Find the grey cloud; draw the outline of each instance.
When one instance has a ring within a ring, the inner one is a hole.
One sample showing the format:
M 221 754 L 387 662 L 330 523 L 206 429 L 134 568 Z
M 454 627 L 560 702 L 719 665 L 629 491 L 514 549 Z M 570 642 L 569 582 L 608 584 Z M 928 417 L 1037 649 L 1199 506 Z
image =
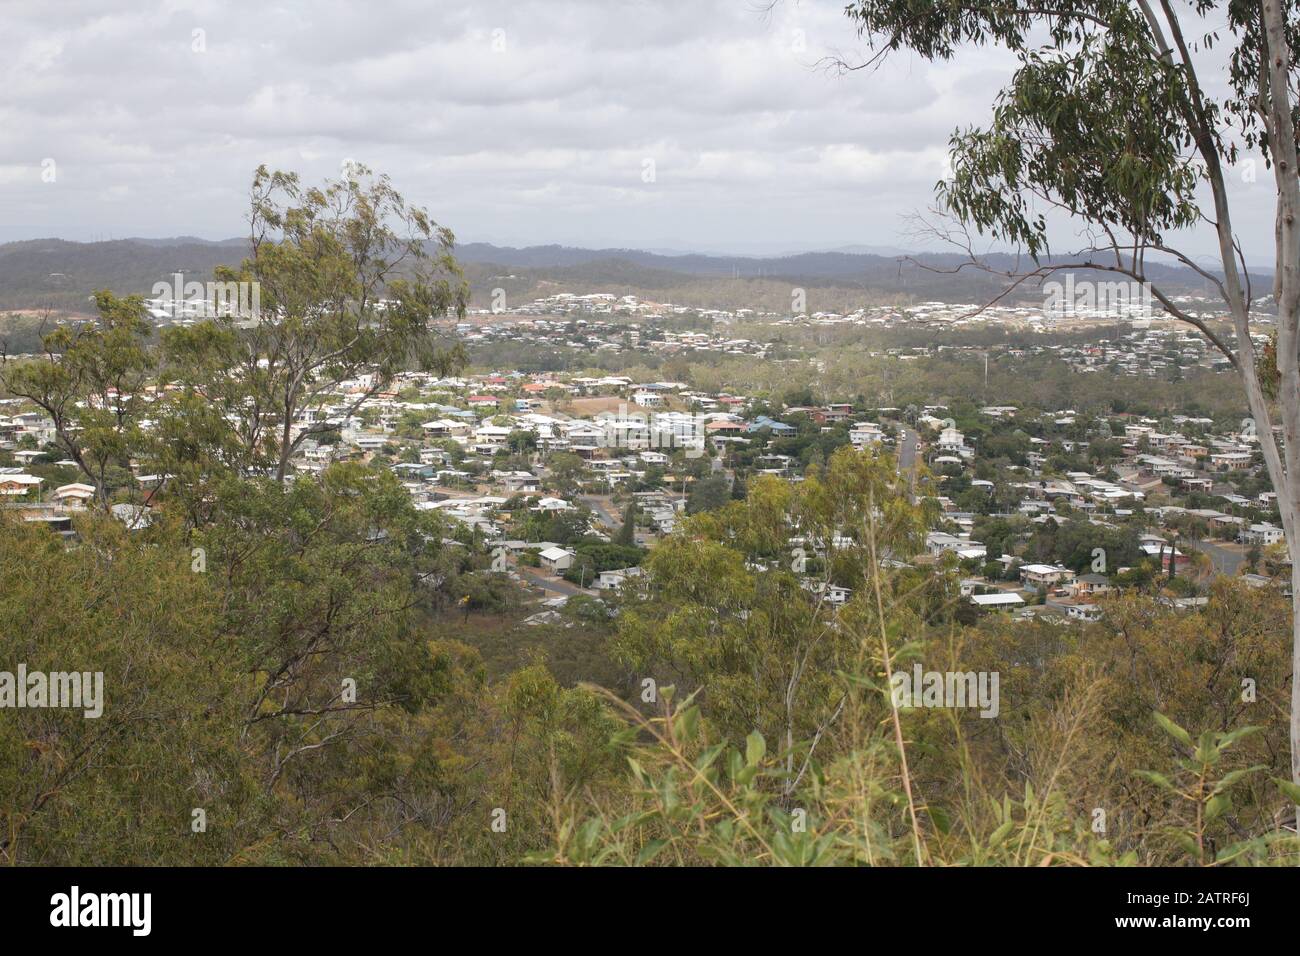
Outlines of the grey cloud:
M 717 249 L 765 238 L 789 245 L 898 244 L 901 216 L 929 205 L 951 130 L 982 118 L 1010 66 L 1004 55 L 984 50 L 939 68 L 900 54 L 875 73 L 837 75 L 817 64 L 828 54 L 861 50 L 839 0 L 763 3 L 756 0 L 378 0 L 366 3 L 319 0 L 7 0 L 5 12 L 10 55 L 0 66 L 0 238 L 197 234 L 217 238 L 240 234 L 248 180 L 258 163 L 299 170 L 309 180 L 337 174 L 343 159 L 357 159 L 389 173 L 399 188 L 467 240 L 550 242 L 657 241 Z M 55 183 L 42 183 L 40 163 L 50 157 L 59 164 Z M 646 158 L 657 165 L 654 184 L 640 179 Z

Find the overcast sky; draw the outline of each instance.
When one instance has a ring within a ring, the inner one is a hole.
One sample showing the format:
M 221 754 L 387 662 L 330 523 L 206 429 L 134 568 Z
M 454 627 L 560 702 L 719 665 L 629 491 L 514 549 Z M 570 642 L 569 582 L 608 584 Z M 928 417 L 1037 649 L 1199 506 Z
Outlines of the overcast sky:
M 390 174 L 399 189 L 467 241 L 771 253 L 846 246 L 917 247 L 905 217 L 929 205 L 954 127 L 982 121 L 1012 65 L 1002 53 L 981 50 L 940 68 L 901 53 L 876 72 L 840 75 L 816 65 L 826 55 L 861 56 L 862 47 L 843 14 L 844 0 L 784 0 L 768 11 L 766 0 L 197 0 L 6 0 L 0 10 L 7 50 L 0 68 L 0 241 L 51 236 L 79 239 L 190 235 L 221 239 L 243 234 L 248 181 L 259 162 L 323 180 L 350 158 Z M 1237 224 L 1252 258 L 1269 255 L 1271 188 L 1262 169 L 1257 184 L 1235 181 Z M 1209 233 L 1189 238 L 1197 253 L 1214 250 Z

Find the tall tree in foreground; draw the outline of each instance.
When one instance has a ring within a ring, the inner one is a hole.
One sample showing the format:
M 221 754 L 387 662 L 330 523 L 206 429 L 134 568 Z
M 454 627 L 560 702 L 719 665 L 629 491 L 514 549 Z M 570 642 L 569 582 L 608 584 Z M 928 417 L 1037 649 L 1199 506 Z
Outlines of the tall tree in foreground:
M 998 45 L 1013 53 L 1019 64 L 1009 84 L 997 97 L 989 127 L 957 131 L 951 139 L 952 176 L 937 187 L 942 211 L 965 227 L 1026 252 L 1035 268 L 1007 275 L 1015 285 L 1065 269 L 1097 269 L 1148 284 L 1147 255 L 1174 257 L 1218 291 L 1232 320 L 1234 342 L 1152 284 L 1152 294 L 1172 316 L 1199 329 L 1230 361 L 1240 376 L 1278 502 L 1292 561 L 1293 625 L 1290 735 L 1292 780 L 1285 788 L 1300 817 L 1300 620 L 1300 206 L 1295 49 L 1300 41 L 1300 12 L 1278 0 L 1135 0 L 1045 0 L 1029 3 L 892 0 L 855 0 L 845 9 L 873 53 L 855 70 L 904 48 L 931 60 L 950 60 L 962 46 Z M 1261 150 L 1274 176 L 1276 191 L 1276 270 L 1271 290 L 1253 287 L 1233 224 L 1225 178 L 1242 148 Z M 1204 224 L 1216 231 L 1220 261 L 1208 269 L 1172 245 L 1172 233 Z M 1277 304 L 1276 364 L 1252 339 L 1251 301 L 1271 291 Z M 1065 256 L 1051 254 L 1046 217 L 1050 213 L 1082 223 L 1090 237 L 1088 246 Z
M 340 398 L 348 382 L 342 417 L 352 414 L 403 370 L 416 368 L 449 374 L 466 364 L 464 347 L 437 333 L 436 320 L 464 315 L 469 289 L 452 254 L 454 236 L 421 208 L 407 203 L 384 175 L 375 176 L 363 166 L 350 166 L 342 179 L 304 188 L 296 174 L 257 169 L 251 188 L 250 255 L 238 270 L 218 269 L 221 281 L 257 283 L 257 315 L 221 315 L 189 328 L 170 330 L 164 340 L 174 378 L 222 409 L 236 426 L 249 466 L 265 467 L 283 482 L 294 452 L 309 438 L 338 429 L 339 418 L 307 421 L 303 413 Z

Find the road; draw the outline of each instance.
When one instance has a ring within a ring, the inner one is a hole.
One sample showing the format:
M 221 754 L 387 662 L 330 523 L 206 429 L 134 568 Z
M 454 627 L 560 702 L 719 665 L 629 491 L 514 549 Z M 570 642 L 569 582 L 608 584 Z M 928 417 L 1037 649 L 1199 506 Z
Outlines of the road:
M 900 471 L 914 470 L 917 454 L 916 447 L 919 440 L 918 434 L 910 428 L 902 427 L 903 436 L 900 440 L 898 459 Z
M 608 497 L 585 496 L 578 499 L 581 503 L 586 504 L 611 531 L 618 530 L 622 524 L 622 518 L 612 510 L 612 502 Z
M 1180 537 L 1177 541 L 1178 545 L 1184 548 L 1191 548 L 1201 551 L 1209 556 L 1212 566 L 1216 572 L 1229 576 L 1235 576 L 1246 559 L 1244 550 L 1225 547 L 1212 541 L 1195 541 Z
M 548 577 L 529 567 L 520 565 L 515 568 L 529 583 L 546 591 L 566 596 L 585 595 L 592 596 L 594 592 L 577 586 L 565 580 L 561 579 Z

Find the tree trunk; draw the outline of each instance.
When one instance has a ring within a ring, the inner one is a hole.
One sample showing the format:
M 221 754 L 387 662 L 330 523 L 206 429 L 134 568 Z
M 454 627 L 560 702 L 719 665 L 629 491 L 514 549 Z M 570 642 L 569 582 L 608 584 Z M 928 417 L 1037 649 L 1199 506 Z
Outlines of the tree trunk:
M 1277 189 L 1279 240 L 1277 261 L 1280 275 L 1275 278 L 1275 288 L 1281 292 L 1277 302 L 1277 357 L 1285 465 L 1274 461 L 1278 455 L 1270 433 L 1267 437 L 1266 458 L 1278 497 L 1292 570 L 1292 654 L 1290 736 L 1292 781 L 1300 786 L 1300 590 L 1300 396 L 1300 339 L 1297 335 L 1300 312 L 1300 186 L 1290 84 L 1291 53 L 1286 37 L 1286 15 L 1279 0 L 1265 0 L 1261 7 L 1265 41 L 1260 60 L 1267 64 L 1267 109 L 1267 123 Z M 1297 831 L 1300 832 L 1300 805 L 1295 806 Z
M 277 483 L 283 484 L 286 477 L 289 460 L 291 456 L 292 412 L 291 407 L 286 407 L 285 416 L 282 428 L 276 476 Z

